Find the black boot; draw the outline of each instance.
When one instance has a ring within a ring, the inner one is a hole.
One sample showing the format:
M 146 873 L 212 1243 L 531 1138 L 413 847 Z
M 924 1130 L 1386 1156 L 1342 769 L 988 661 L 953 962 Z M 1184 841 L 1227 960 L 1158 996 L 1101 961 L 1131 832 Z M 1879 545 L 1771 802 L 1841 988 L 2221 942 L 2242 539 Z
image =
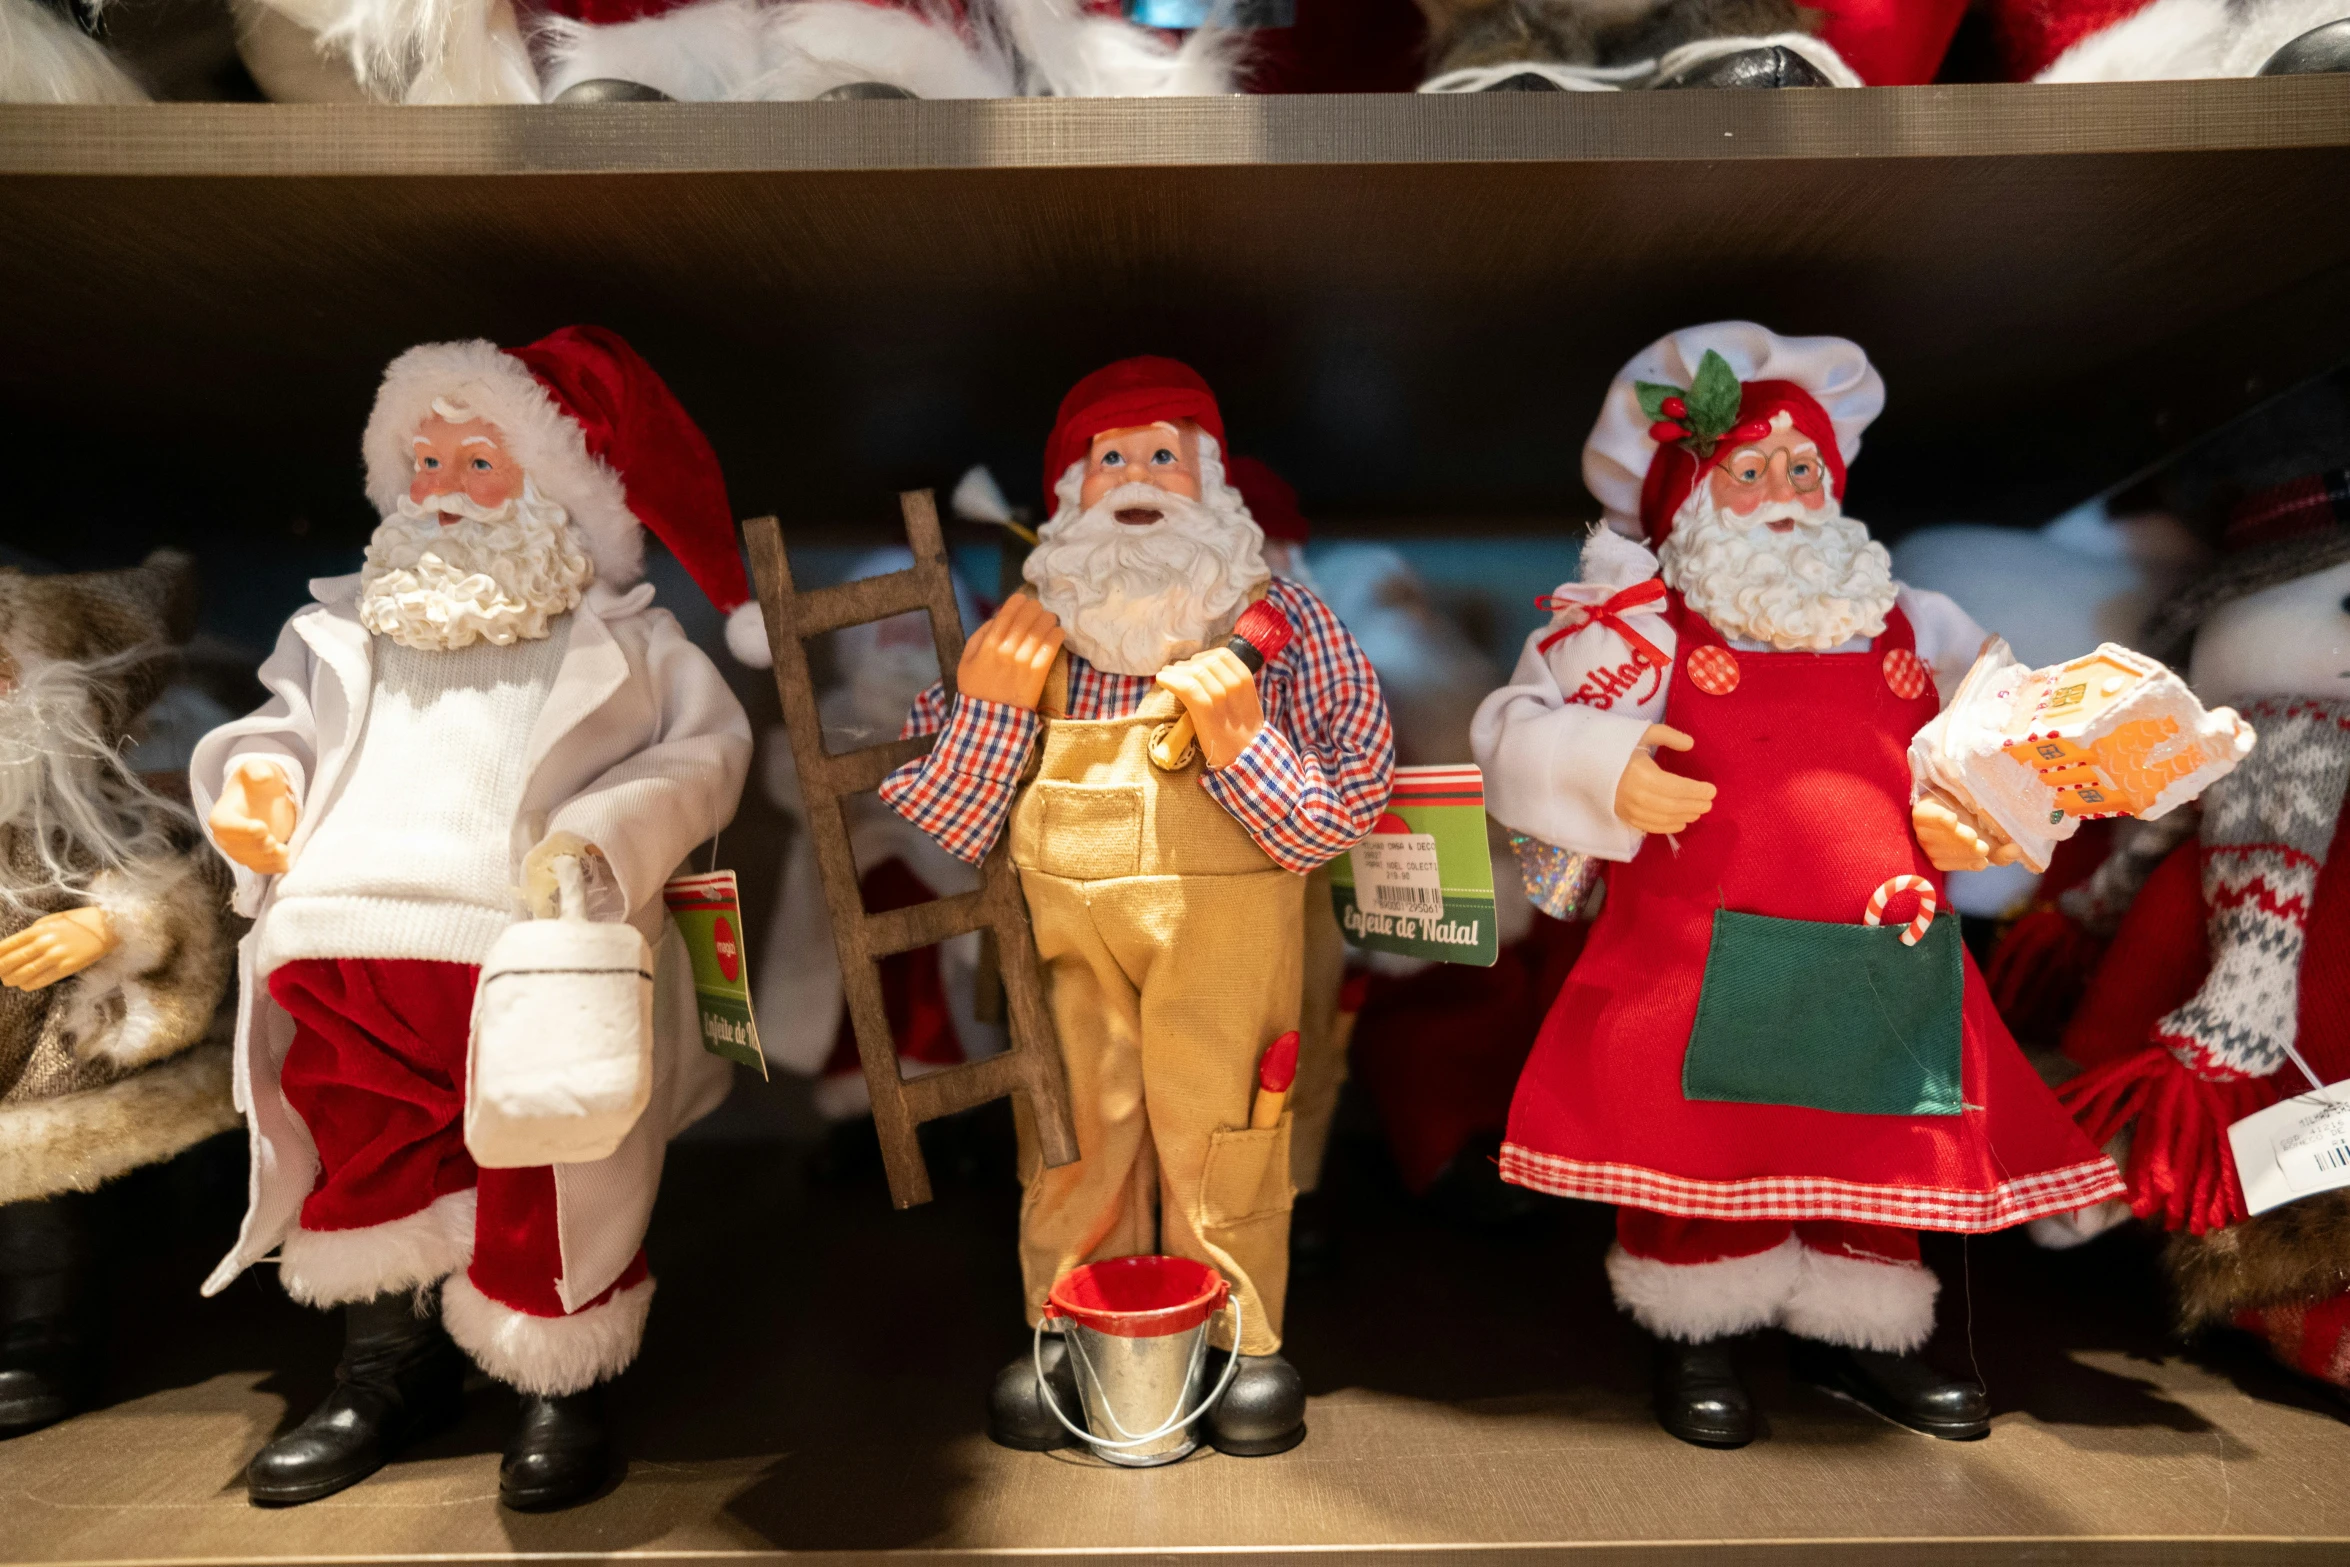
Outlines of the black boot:
M 83 1314 L 87 1298 L 91 1248 L 80 1197 L 71 1195 L 0 1205 L 0 1439 L 48 1425 L 73 1412 L 87 1396 L 90 1366 Z
M 269 1443 L 247 1467 L 248 1495 L 255 1504 L 277 1506 L 312 1501 L 340 1491 L 373 1473 L 400 1447 L 455 1416 L 461 1404 L 465 1360 L 440 1325 L 436 1294 L 402 1290 L 344 1307 L 346 1339 L 333 1390 L 299 1427 Z
M 2274 53 L 2256 74 L 2263 76 L 2298 74 L 2321 74 L 2350 72 L 2350 17 L 2321 25 L 2289 41 Z
M 588 1499 L 602 1487 L 614 1468 L 613 1451 L 604 1414 L 601 1386 L 593 1386 L 579 1392 L 557 1396 L 523 1395 L 521 1414 L 504 1453 L 499 1473 L 501 1500 L 507 1507 L 524 1511 L 554 1510 Z
M 1242 1355 L 1227 1392 L 1206 1417 L 1209 1441 L 1219 1452 L 1232 1456 L 1270 1456 L 1296 1447 L 1306 1436 L 1303 1378 L 1279 1353 L 1264 1356 Z M 1223 1372 L 1223 1352 L 1212 1352 L 1208 1369 L 1211 1388 Z
M 1668 1433 L 1694 1445 L 1725 1449 L 1744 1447 L 1758 1435 L 1754 1407 L 1734 1368 L 1728 1338 L 1693 1344 L 1672 1340 L 1658 1340 L 1654 1372 L 1656 1413 L 1660 1424 Z
M 1851 1399 L 1912 1430 L 1947 1440 L 1977 1440 L 1989 1434 L 1988 1399 L 1983 1389 L 1974 1382 L 1945 1375 L 1915 1355 L 1895 1355 L 1797 1338 L 1792 1343 L 1791 1364 L 1796 1376 L 1829 1392 Z
M 988 1435 L 999 1445 L 1023 1451 L 1049 1451 L 1073 1444 L 1076 1440 L 1054 1415 L 1038 1385 L 1033 1354 L 1025 1352 L 999 1372 L 991 1390 L 988 1409 Z M 1072 1362 L 1068 1359 L 1065 1340 L 1057 1333 L 1046 1333 L 1040 1355 L 1053 1400 L 1068 1418 L 1082 1427 L 1084 1419 Z
M 1719 89 L 1828 87 L 1832 84 L 1818 68 L 1796 51 L 1779 45 L 1761 45 L 1694 62 L 1650 84 L 1652 89 L 1715 88 Z

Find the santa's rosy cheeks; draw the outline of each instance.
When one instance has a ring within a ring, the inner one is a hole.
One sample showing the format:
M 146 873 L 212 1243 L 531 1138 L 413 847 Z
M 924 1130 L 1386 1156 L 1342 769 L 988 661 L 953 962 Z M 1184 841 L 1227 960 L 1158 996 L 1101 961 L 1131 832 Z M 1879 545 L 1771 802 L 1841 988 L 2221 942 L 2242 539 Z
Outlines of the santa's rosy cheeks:
M 1765 504 L 1794 503 L 1807 510 L 1819 510 L 1827 505 L 1826 468 L 1814 442 L 1793 429 L 1783 413 L 1758 437 L 1748 437 L 1749 425 L 1733 433 L 1740 443 L 1709 472 L 1708 480 L 1715 506 L 1733 515 L 1747 516 Z M 1794 528 L 1794 519 L 1781 517 L 1766 524 L 1773 532 L 1786 533 Z
M 1080 506 L 1089 508 L 1122 485 L 1144 483 L 1194 501 L 1201 499 L 1198 426 L 1189 420 L 1112 430 L 1093 437 L 1081 483 Z M 1158 523 L 1163 513 L 1149 507 L 1129 506 L 1117 510 L 1118 521 L 1135 527 Z
M 451 419 L 436 411 L 421 422 L 410 446 L 414 468 L 409 495 L 419 506 L 438 496 L 461 493 L 481 507 L 494 509 L 520 497 L 524 471 L 505 446 L 498 426 L 477 418 Z M 447 514 L 443 521 L 457 521 L 455 514 Z

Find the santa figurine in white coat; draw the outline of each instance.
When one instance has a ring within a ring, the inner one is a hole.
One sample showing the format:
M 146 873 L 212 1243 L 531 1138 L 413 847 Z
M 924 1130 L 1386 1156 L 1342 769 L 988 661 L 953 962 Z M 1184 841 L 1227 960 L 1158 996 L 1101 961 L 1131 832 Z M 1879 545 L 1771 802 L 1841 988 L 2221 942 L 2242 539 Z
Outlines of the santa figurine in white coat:
M 663 882 L 734 814 L 751 756 L 749 723 L 723 678 L 643 582 L 644 531 L 659 536 L 721 611 L 753 616 L 720 471 L 706 441 L 654 371 L 615 333 L 573 326 L 511 351 L 480 341 L 425 344 L 391 363 L 362 442 L 368 494 L 383 516 L 357 575 L 316 581 L 260 672 L 268 704 L 206 736 L 192 757 L 191 787 L 214 842 L 236 867 L 236 908 L 256 922 L 242 947 L 236 1090 L 253 1134 L 252 1204 L 235 1248 L 205 1285 L 214 1293 L 275 1249 L 284 1286 L 299 1302 L 345 1309 L 346 1345 L 333 1391 L 305 1421 L 261 1450 L 247 1473 L 256 1504 L 307 1502 L 353 1484 L 457 1406 L 465 1356 L 524 1396 L 501 1471 L 502 1499 L 523 1508 L 567 1505 L 599 1489 L 611 1464 L 597 1389 L 634 1360 L 654 1287 L 641 1246 L 669 1136 L 723 1098 L 728 1068 L 701 1048 L 686 953 L 664 910 Z M 469 1032 L 480 962 L 510 924 L 552 911 L 562 860 L 581 870 L 589 918 L 631 923 L 656 953 L 651 1101 L 616 1152 L 594 1163 L 478 1169 L 465 1143 Z
M 1584 453 L 1584 478 L 1609 514 L 1584 547 L 1582 581 L 1557 590 L 1552 624 L 1531 636 L 1510 684 L 1482 703 L 1471 730 L 1493 817 L 1520 833 L 1605 862 L 1606 900 L 1521 1073 L 1501 1159 L 1503 1178 L 1548 1193 L 1618 1204 L 1617 1242 L 1607 1266 L 1618 1305 L 1659 1339 L 1657 1410 L 1665 1429 L 1700 1446 L 1739 1447 L 1756 1434 L 1756 1416 L 1727 1349 L 1735 1336 L 1774 1326 L 1794 1337 L 1798 1373 L 1916 1430 L 1949 1439 L 1987 1434 L 1984 1390 L 1918 1357 L 1934 1326 L 1937 1280 L 1920 1262 L 1918 1231 L 1983 1232 L 2118 1193 L 2120 1176 L 2056 1104 L 2001 1023 L 1950 918 L 1929 918 L 1943 874 L 2016 857 L 1955 803 L 1913 790 L 1907 748 L 1985 643 L 1984 631 L 1948 599 L 1895 582 L 1886 550 L 1841 509 L 1847 467 L 1884 399 L 1883 382 L 1856 344 L 1729 321 L 1680 331 L 1641 351 L 1617 376 Z

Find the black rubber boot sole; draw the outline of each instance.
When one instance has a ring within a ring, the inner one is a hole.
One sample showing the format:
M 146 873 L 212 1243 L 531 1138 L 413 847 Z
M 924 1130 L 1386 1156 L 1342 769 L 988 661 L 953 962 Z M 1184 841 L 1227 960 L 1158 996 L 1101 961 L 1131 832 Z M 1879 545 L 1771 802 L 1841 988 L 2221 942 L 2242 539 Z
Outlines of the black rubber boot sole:
M 1869 1383 L 1845 1376 L 1821 1377 L 1797 1368 L 1797 1378 L 1837 1399 L 1857 1406 L 1907 1430 L 1945 1441 L 1973 1441 L 1985 1439 L 1990 1433 L 1990 1420 L 1941 1422 L 1915 1418 L 1902 1411 Z
M 1211 1434 L 1208 1442 L 1217 1452 L 1234 1457 L 1258 1457 L 1271 1456 L 1291 1450 L 1303 1442 L 1307 1434 L 1307 1426 L 1302 1422 L 1292 1430 L 1274 1437 L 1254 1439 L 1219 1438 Z

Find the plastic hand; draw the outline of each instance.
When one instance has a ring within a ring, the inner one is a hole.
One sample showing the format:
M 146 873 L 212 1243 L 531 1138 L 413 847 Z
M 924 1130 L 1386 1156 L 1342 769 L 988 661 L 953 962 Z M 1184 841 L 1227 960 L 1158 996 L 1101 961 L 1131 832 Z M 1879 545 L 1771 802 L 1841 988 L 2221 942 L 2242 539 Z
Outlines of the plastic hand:
M 1662 768 L 1654 759 L 1650 748 L 1660 747 L 1686 752 L 1694 748 L 1694 738 L 1669 726 L 1654 723 L 1648 727 L 1619 780 L 1614 801 L 1615 813 L 1625 824 L 1642 833 L 1678 833 L 1710 810 L 1718 789 L 1714 784 L 1676 775 Z
M 1217 648 L 1161 669 L 1156 683 L 1176 694 L 1190 717 L 1206 767 L 1212 771 L 1229 765 L 1253 740 L 1266 722 L 1254 677 L 1237 655 L 1224 648 Z
M 1066 636 L 1056 617 L 1031 594 L 1015 594 L 998 614 L 982 625 L 967 641 L 957 667 L 956 688 L 960 695 L 1032 710 L 1039 704 L 1051 666 Z
M 211 835 L 224 855 L 246 869 L 265 875 L 282 874 L 288 867 L 287 846 L 300 815 L 286 773 L 269 762 L 246 761 L 232 770 L 207 822 Z
M 1980 870 L 1989 866 L 2011 864 L 2020 858 L 2021 850 L 1989 823 L 1977 821 L 1972 814 L 1939 793 L 1928 793 L 1913 804 L 1913 830 L 1935 868 L 1945 872 Z
M 0 941 L 0 985 L 24 991 L 39 990 L 82 971 L 115 949 L 119 940 L 104 909 L 87 907 L 44 916 L 5 941 Z

